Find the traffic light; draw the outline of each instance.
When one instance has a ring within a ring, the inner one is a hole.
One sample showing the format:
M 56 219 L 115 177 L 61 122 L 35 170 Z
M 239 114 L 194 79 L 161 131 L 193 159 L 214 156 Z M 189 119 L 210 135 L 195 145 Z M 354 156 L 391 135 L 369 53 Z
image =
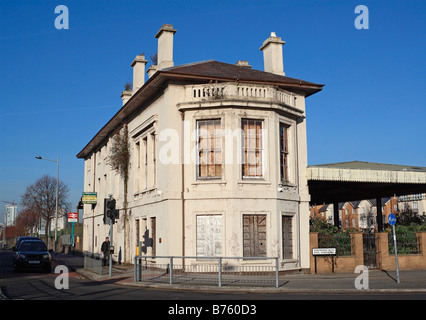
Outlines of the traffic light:
M 104 219 L 103 217 L 104 224 L 108 224 L 112 223 L 113 224 L 115 223 L 115 219 L 119 219 L 119 210 L 116 209 L 116 200 L 112 198 L 105 198 L 104 201 Z

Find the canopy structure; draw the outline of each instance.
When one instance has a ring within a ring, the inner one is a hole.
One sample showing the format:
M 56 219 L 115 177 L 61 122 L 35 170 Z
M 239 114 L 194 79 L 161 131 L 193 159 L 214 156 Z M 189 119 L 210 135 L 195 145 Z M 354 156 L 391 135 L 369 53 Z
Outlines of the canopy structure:
M 352 162 L 347 162 L 308 166 L 307 171 L 308 184 L 311 197 L 311 204 L 332 203 L 336 204 L 340 202 L 377 198 L 377 204 L 378 228 L 382 231 L 381 206 L 381 198 L 426 192 L 426 167 L 410 166 L 354 161 Z M 334 214 L 335 224 L 338 225 L 338 213 L 336 209 Z M 333 207 L 337 208 L 337 204 Z

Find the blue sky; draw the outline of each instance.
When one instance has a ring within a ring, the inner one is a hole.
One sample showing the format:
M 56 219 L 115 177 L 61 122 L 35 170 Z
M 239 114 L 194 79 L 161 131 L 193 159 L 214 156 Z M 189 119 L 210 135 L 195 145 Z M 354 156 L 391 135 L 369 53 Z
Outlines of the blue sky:
M 287 76 L 325 84 L 323 91 L 307 99 L 308 161 L 310 165 L 354 160 L 422 166 L 426 167 L 425 93 L 426 85 L 426 2 L 422 0 L 392 1 L 322 1 L 304 0 L 256 1 L 192 0 L 118 1 L 0 0 L 0 201 L 20 201 L 25 188 L 45 174 L 56 176 L 56 163 L 34 159 L 38 155 L 51 159 L 60 158 L 60 178 L 70 187 L 70 203 L 74 209 L 83 191 L 83 161 L 75 156 L 122 105 L 120 96 L 126 82 L 132 79 L 131 63 L 136 55 L 144 52 L 147 57 L 157 52 L 157 40 L 154 36 L 163 23 L 172 24 L 177 30 L 174 40 L 174 65 L 211 59 L 229 63 L 246 60 L 256 69 L 263 70 L 263 57 L 259 48 L 272 31 L 286 41 L 284 48 L 284 68 Z M 355 29 L 355 7 L 362 4 L 369 8 L 369 30 Z M 56 30 L 54 23 L 58 15 L 53 12 L 58 5 L 66 5 L 69 10 L 69 30 Z M 0 221 L 4 221 L 4 202 L 0 206 Z

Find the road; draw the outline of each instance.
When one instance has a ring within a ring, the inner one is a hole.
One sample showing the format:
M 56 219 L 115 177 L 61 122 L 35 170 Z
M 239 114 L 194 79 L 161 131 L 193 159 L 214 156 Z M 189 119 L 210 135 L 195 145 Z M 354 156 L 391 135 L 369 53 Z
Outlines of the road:
M 130 300 L 158 300 L 167 301 L 164 308 L 181 303 L 188 304 L 190 300 L 195 304 L 199 303 L 203 304 L 226 300 L 241 303 L 266 306 L 262 301 L 297 300 L 310 300 L 325 299 L 329 300 L 342 299 L 348 300 L 371 299 L 391 300 L 396 299 L 426 299 L 425 293 L 383 294 L 370 294 L 366 293 L 360 294 L 347 294 L 347 295 L 327 293 L 316 294 L 302 293 L 285 293 L 281 292 L 273 293 L 245 293 L 223 292 L 203 292 L 168 290 L 119 285 L 120 278 L 98 281 L 91 280 L 75 272 L 69 272 L 68 277 L 67 289 L 57 289 L 58 283 L 64 285 L 64 281 L 58 281 L 62 274 L 52 272 L 48 274 L 40 271 L 23 272 L 15 273 L 12 266 L 12 250 L 0 250 L 0 277 L 1 299 L 16 300 Z

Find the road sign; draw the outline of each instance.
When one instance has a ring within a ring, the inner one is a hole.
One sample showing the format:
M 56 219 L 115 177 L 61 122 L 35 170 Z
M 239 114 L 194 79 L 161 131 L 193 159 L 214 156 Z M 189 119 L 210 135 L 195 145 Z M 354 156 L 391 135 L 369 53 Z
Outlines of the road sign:
M 394 247 L 395 253 L 395 258 L 397 277 L 397 282 L 400 283 L 399 274 L 398 253 L 397 255 L 397 243 L 395 229 L 396 218 L 394 214 L 392 213 L 391 212 L 388 216 L 388 223 L 392 226 L 393 232 Z
M 313 248 L 313 255 L 336 255 L 336 248 Z
M 393 226 L 393 224 L 394 226 L 396 222 L 396 218 L 394 214 L 392 213 L 390 213 L 388 217 L 388 221 L 389 225 Z
M 96 204 L 97 202 L 97 193 L 95 192 L 83 192 L 82 195 L 82 203 L 85 204 Z
M 69 212 L 68 215 L 68 222 L 70 223 L 74 223 L 78 222 L 78 213 L 74 212 Z

